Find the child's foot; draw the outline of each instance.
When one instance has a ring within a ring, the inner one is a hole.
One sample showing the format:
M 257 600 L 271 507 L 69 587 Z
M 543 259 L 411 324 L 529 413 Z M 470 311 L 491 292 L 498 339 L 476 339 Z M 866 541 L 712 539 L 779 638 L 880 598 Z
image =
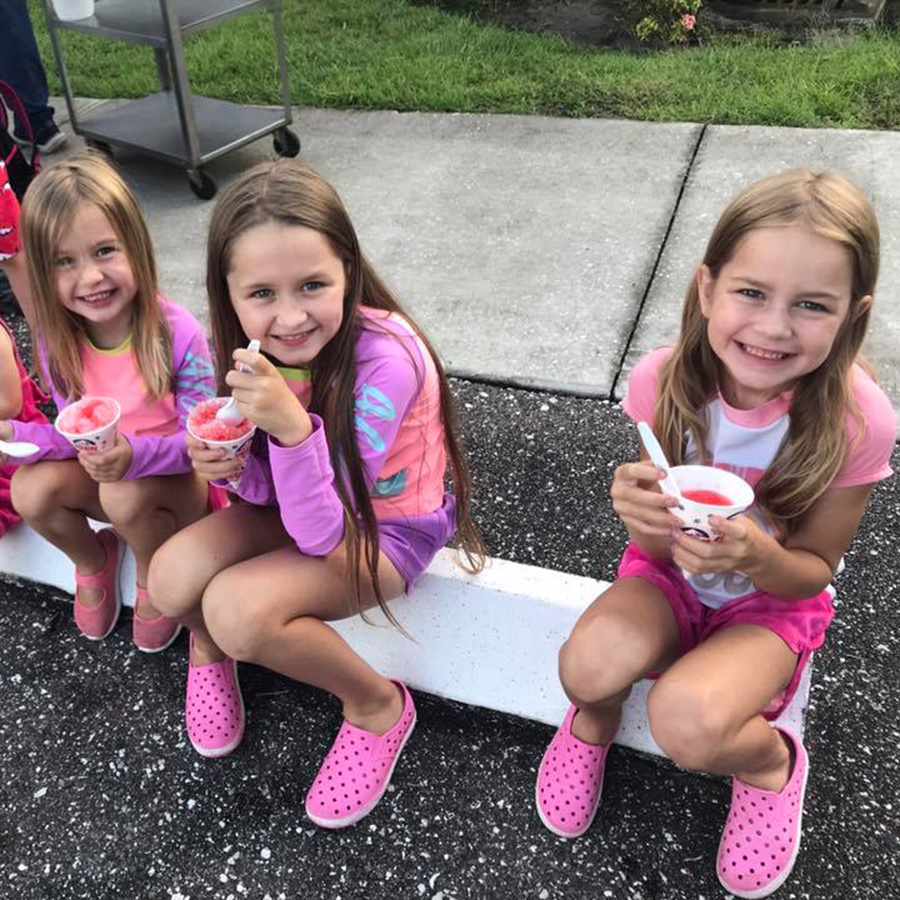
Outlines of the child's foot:
M 380 705 L 373 709 L 357 709 L 344 707 L 344 718 L 353 725 L 365 731 L 381 736 L 397 724 L 403 712 L 405 703 L 405 695 L 402 686 L 394 682 L 389 682 L 391 691 L 388 702 Z
M 535 792 L 537 810 L 544 825 L 557 835 L 572 839 L 584 833 L 593 821 L 601 798 L 605 765 L 611 743 L 599 744 L 586 743 L 573 734 L 572 724 L 579 710 L 572 704 L 544 755 L 540 765 Z
M 373 810 L 386 790 L 398 759 L 415 725 L 416 712 L 412 697 L 403 683 L 396 680 L 395 684 L 404 698 L 399 720 L 380 735 L 359 727 L 345 720 L 306 797 L 306 813 L 313 822 L 322 827 L 333 829 L 352 825 Z
M 237 675 L 237 661 L 223 655 L 223 659 L 205 664 L 196 664 L 191 661 L 194 655 L 194 640 L 191 634 L 185 713 L 186 726 L 191 744 L 200 755 L 207 757 L 219 757 L 231 753 L 239 744 L 243 736 L 245 724 L 245 710 Z
M 75 570 L 76 586 L 74 616 L 77 627 L 84 636 L 92 640 L 100 640 L 106 637 L 114 628 L 120 613 L 121 603 L 119 591 L 119 569 L 124 548 L 115 530 L 107 528 L 100 531 L 97 536 L 104 553 L 104 562 L 99 570 L 88 575 Z
M 747 784 L 736 777 L 733 781 L 731 805 L 720 843 L 717 861 L 717 872 L 721 883 L 726 890 L 739 897 L 756 898 L 768 896 L 784 883 L 794 866 L 800 846 L 803 803 L 808 774 L 808 757 L 802 744 L 788 729 L 778 728 L 779 732 L 792 744 L 794 762 L 788 781 L 780 792 L 764 790 Z
M 178 636 L 181 630 L 181 624 L 175 620 L 170 619 L 159 613 L 152 605 L 146 588 L 138 584 L 136 594 L 136 603 L 133 618 L 133 641 L 139 650 L 149 653 L 161 652 L 171 645 Z

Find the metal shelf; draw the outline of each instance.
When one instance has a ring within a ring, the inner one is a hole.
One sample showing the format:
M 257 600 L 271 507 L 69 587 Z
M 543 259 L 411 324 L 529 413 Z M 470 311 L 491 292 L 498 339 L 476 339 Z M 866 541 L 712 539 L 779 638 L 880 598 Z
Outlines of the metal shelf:
M 168 47 L 168 36 L 160 5 L 152 0 L 96 0 L 94 16 L 74 21 L 62 21 L 52 12 L 53 25 L 60 30 L 69 30 L 93 35 L 99 37 L 163 48 Z M 262 7 L 272 7 L 272 0 L 179 0 L 177 7 L 178 28 L 183 35 L 203 30 Z
M 143 152 L 166 161 L 190 168 L 203 164 L 289 124 L 281 110 L 254 108 L 194 95 L 192 101 L 201 154 L 195 162 L 186 154 L 176 99 L 172 92 L 163 91 L 105 111 L 102 106 L 80 120 L 79 131 L 86 139 Z
M 73 129 L 92 143 L 111 153 L 113 147 L 124 147 L 185 167 L 193 192 L 205 200 L 215 195 L 215 183 L 200 166 L 269 133 L 274 133 L 274 150 L 281 156 L 295 156 L 301 147 L 297 136 L 286 127 L 292 122 L 284 41 L 281 23 L 281 0 L 97 0 L 93 16 L 79 21 L 60 21 L 53 10 L 51 0 L 44 0 L 45 14 Z M 282 108 L 277 110 L 253 108 L 192 95 L 184 55 L 183 35 L 209 28 L 257 9 L 271 11 L 281 87 Z M 60 30 L 74 31 L 103 38 L 148 45 L 152 48 L 162 91 L 114 108 L 100 108 L 81 121 L 77 114 L 59 35 Z

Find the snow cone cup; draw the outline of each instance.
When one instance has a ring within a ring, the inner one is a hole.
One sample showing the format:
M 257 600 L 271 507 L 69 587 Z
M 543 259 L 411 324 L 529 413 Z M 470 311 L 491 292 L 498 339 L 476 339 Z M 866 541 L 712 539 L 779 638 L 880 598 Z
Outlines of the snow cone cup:
M 675 478 L 683 498 L 682 507 L 674 507 L 670 510 L 682 521 L 682 531 L 690 536 L 706 541 L 721 541 L 722 535 L 713 528 L 709 521 L 710 516 L 719 516 L 725 519 L 732 519 L 746 511 L 754 502 L 754 489 L 743 479 L 732 473 L 715 467 L 698 465 L 673 466 L 669 473 Z
M 94 453 L 107 451 L 115 446 L 117 439 L 117 427 L 121 412 L 119 404 L 114 398 L 104 397 L 86 397 L 64 408 L 55 421 L 55 427 L 58 432 L 71 442 L 76 451 Z
M 188 418 L 188 430 L 192 437 L 200 441 L 209 449 L 221 449 L 225 451 L 224 460 L 238 459 L 245 461 L 249 455 L 256 426 L 246 419 L 236 423 L 216 419 L 215 414 L 230 398 L 220 397 L 199 402 L 192 410 Z M 240 474 L 234 479 L 229 479 L 228 483 L 230 487 L 236 490 L 240 480 Z

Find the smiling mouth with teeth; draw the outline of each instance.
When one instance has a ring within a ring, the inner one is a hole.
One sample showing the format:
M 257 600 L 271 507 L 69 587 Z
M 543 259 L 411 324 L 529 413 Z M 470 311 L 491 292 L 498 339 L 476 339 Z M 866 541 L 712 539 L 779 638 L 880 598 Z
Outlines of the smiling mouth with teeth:
M 82 302 L 91 303 L 95 303 L 103 301 L 109 298 L 113 292 L 114 291 L 110 290 L 88 295 L 84 295 L 79 298 Z
M 793 355 L 788 353 L 772 351 L 769 351 L 738 342 L 742 350 L 749 355 L 759 359 L 778 361 L 784 360 Z

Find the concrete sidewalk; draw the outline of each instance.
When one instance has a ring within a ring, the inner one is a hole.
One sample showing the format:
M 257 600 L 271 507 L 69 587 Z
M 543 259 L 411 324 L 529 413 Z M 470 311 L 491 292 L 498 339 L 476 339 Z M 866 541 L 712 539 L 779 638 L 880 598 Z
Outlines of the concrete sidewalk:
M 201 760 L 186 745 L 182 714 L 185 646 L 149 659 L 130 645 L 127 621 L 101 646 L 77 638 L 65 597 L 0 577 L 0 684 L 8 701 L 0 711 L 0 884 L 20 900 L 309 898 L 313 900 L 427 898 L 699 900 L 724 896 L 714 872 L 715 849 L 728 804 L 728 784 L 615 747 L 601 813 L 589 833 L 577 841 L 558 840 L 540 825 L 533 808 L 534 777 L 552 728 L 419 695 L 420 725 L 385 800 L 363 824 L 340 834 L 318 831 L 303 818 L 302 798 L 338 724 L 337 706 L 320 693 L 250 666 L 241 667 L 249 729 L 239 752 L 222 761 Z M 475 515 L 493 555 L 597 579 L 612 579 L 624 536 L 607 502 L 612 469 L 637 453 L 632 429 L 610 398 L 621 396 L 630 364 L 649 348 L 675 337 L 683 290 L 718 214 L 733 192 L 760 175 L 796 164 L 840 168 L 854 176 L 876 201 L 883 232 L 883 274 L 868 351 L 896 405 L 900 407 L 900 316 L 893 298 L 900 285 L 900 199 L 896 192 L 900 135 L 492 116 L 297 111 L 295 126 L 306 158 L 340 189 L 368 255 L 433 336 L 449 368 L 467 377 L 453 382 L 475 479 Z M 778 898 L 889 900 L 899 897 L 900 680 L 898 676 L 900 563 L 896 550 L 900 494 L 896 478 L 878 487 L 838 588 L 840 613 L 813 673 L 807 740 L 812 763 L 801 858 Z M 147 211 L 167 293 L 204 317 L 203 244 L 211 204 L 197 200 L 175 169 L 122 153 L 116 157 Z M 266 139 L 208 167 L 220 185 L 273 150 Z
M 490 115 L 454 115 L 297 109 L 294 127 L 302 142 L 301 156 L 337 186 L 358 230 L 364 251 L 428 330 L 450 371 L 480 379 L 621 398 L 629 366 L 649 349 L 672 340 L 677 333 L 683 294 L 718 216 L 735 193 L 755 179 L 794 165 L 838 169 L 856 179 L 875 203 L 882 230 L 882 274 L 866 351 L 896 407 L 900 408 L 900 200 L 900 133 L 693 125 Z M 142 203 L 155 238 L 164 290 L 199 315 L 205 315 L 204 266 L 206 225 L 212 204 L 196 199 L 179 169 L 118 151 L 116 157 Z M 270 139 L 263 139 L 206 167 L 220 187 L 250 165 L 274 155 Z M 90 116 L 108 104 L 82 99 L 78 107 Z

